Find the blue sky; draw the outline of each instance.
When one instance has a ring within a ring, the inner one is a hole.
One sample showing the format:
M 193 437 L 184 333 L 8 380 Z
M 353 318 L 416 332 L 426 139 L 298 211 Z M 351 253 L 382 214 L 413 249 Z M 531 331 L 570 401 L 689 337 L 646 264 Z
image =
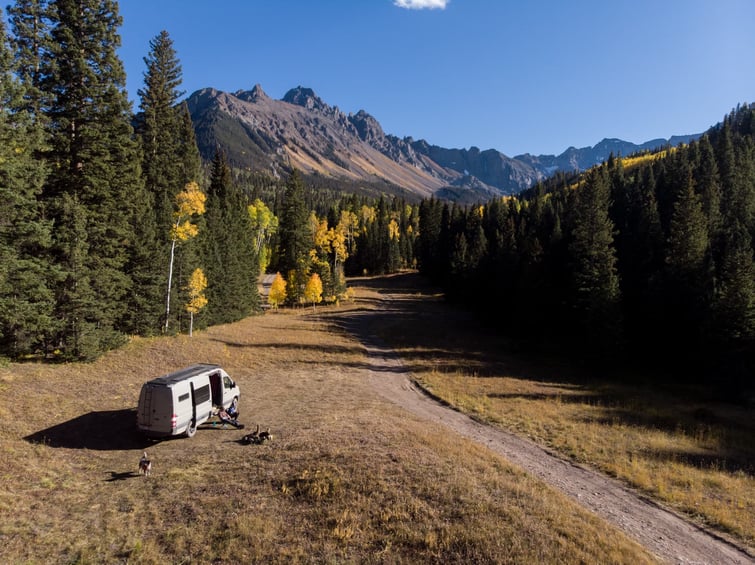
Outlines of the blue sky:
M 183 68 L 183 88 L 188 94 L 207 86 L 230 92 L 250 89 L 258 82 L 273 99 L 298 85 L 310 87 L 326 102 L 348 113 L 364 109 L 379 121 L 387 133 L 421 139 L 446 147 L 494 148 L 510 156 L 526 153 L 560 153 L 570 146 L 591 146 L 607 136 L 639 143 L 659 137 L 700 132 L 715 124 L 739 102 L 755 102 L 755 0 L 184 0 L 120 0 L 122 57 L 127 72 L 129 93 L 138 110 L 137 89 L 141 88 L 150 39 L 167 29 Z

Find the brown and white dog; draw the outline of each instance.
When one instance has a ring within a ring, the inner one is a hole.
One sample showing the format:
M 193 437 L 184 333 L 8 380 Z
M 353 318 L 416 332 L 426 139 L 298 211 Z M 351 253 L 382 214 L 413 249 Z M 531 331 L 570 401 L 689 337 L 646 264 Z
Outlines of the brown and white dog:
M 139 473 L 145 476 L 149 476 L 151 473 L 151 467 L 152 465 L 150 460 L 148 458 L 146 450 L 143 455 L 139 461 Z

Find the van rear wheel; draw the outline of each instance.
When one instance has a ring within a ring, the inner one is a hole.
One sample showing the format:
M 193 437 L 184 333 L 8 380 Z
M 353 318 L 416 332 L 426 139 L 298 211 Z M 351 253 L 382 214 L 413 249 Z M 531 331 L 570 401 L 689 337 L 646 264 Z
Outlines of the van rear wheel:
M 187 428 L 185 433 L 187 437 L 188 438 L 192 438 L 195 434 L 197 430 L 196 420 L 192 420 Z

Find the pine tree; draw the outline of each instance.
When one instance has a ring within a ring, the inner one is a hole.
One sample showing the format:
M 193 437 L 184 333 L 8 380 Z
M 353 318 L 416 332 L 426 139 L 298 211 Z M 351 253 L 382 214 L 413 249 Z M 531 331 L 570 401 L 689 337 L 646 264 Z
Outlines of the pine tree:
M 440 260 L 438 248 L 441 234 L 441 226 L 442 204 L 439 200 L 431 199 L 421 201 L 419 209 L 419 225 L 418 260 L 420 271 L 433 280 L 438 280 L 440 274 L 438 264 Z
M 50 99 L 45 108 L 51 134 L 51 174 L 45 187 L 44 196 L 50 216 L 56 223 L 54 244 L 58 262 L 63 270 L 62 282 L 56 292 L 58 297 L 57 314 L 62 323 L 58 341 L 68 356 L 90 358 L 122 342 L 121 328 L 131 306 L 129 299 L 133 282 L 124 270 L 135 247 L 142 243 L 134 240 L 135 227 L 141 219 L 137 217 L 137 202 L 143 198 L 137 147 L 133 139 L 130 105 L 125 88 L 125 72 L 116 52 L 120 44 L 117 27 L 122 23 L 114 0 L 58 0 L 52 13 L 49 51 L 43 59 L 41 88 Z
M 179 117 L 178 146 L 176 161 L 179 165 L 178 178 L 181 186 L 191 182 L 200 183 L 204 176 L 200 154 L 197 146 L 192 121 L 185 100 L 176 107 Z M 183 277 L 187 276 L 202 264 L 201 255 L 202 251 L 200 238 L 196 238 L 181 246 L 176 261 L 177 272 Z M 204 217 L 198 219 L 199 228 L 204 230 Z M 177 321 L 179 325 L 179 331 L 182 330 L 183 321 L 180 317 Z M 183 286 L 178 288 L 183 290 Z M 182 299 L 186 299 L 185 294 Z
M 35 120 L 39 121 L 43 119 L 42 108 L 46 107 L 49 100 L 50 93 L 42 90 L 42 85 L 45 69 L 44 60 L 50 51 L 50 28 L 51 24 L 49 0 L 17 0 L 14 6 L 8 7 L 8 14 L 13 34 L 16 51 L 15 58 L 15 72 L 24 86 L 23 101 L 24 110 L 31 114 Z
M 0 318 L 0 353 L 16 357 L 43 349 L 46 337 L 51 333 L 53 325 L 52 318 L 54 299 L 51 287 L 56 269 L 50 265 L 48 252 L 51 239 L 50 223 L 44 220 L 38 199 L 47 172 L 44 164 L 36 157 L 42 148 L 43 134 L 36 115 L 27 103 L 24 85 L 15 79 L 13 55 L 6 41 L 5 26 L 0 12 L 0 219 Z
M 664 240 L 656 197 L 656 185 L 653 168 L 648 165 L 640 172 L 634 186 L 631 190 L 632 194 L 628 202 L 629 209 L 628 214 L 629 222 L 622 234 L 623 246 L 619 258 L 620 276 L 627 336 L 634 344 L 646 351 L 660 345 L 662 308 L 660 276 L 665 260 Z
M 755 265 L 753 261 L 753 250 L 748 230 L 738 221 L 734 220 L 732 225 L 728 226 L 722 248 L 720 274 L 717 282 L 714 306 L 714 316 L 715 320 L 713 334 L 719 343 L 728 344 L 739 342 L 746 342 L 752 339 L 755 328 Z
M 166 284 L 166 271 L 172 273 L 174 269 L 165 269 L 165 262 L 171 240 L 163 236 L 171 230 L 173 209 L 176 196 L 188 183 L 199 181 L 198 169 L 193 176 L 185 175 L 183 163 L 183 138 L 185 134 L 182 113 L 176 105 L 182 93 L 178 89 L 182 80 L 181 70 L 172 41 L 165 30 L 149 42 L 150 52 L 145 58 L 144 87 L 138 90 L 142 112 L 138 116 L 137 132 L 142 145 L 142 172 L 147 193 L 146 204 L 149 208 L 141 210 L 143 221 L 138 235 L 143 244 L 130 272 L 135 281 L 135 294 L 141 319 L 136 322 L 134 329 L 140 333 L 147 333 L 161 316 L 160 304 Z M 185 242 L 180 248 L 180 253 L 174 257 L 175 245 L 171 251 L 171 259 L 175 264 L 175 272 L 191 274 L 197 263 L 191 242 Z M 175 308 L 176 324 L 180 325 L 181 309 Z M 190 142 L 195 144 L 192 131 Z M 163 320 L 163 326 L 167 325 L 170 320 Z
M 288 180 L 284 197 L 279 229 L 280 253 L 278 269 L 285 274 L 291 285 L 288 290 L 288 300 L 292 303 L 298 303 L 302 290 L 300 286 L 301 279 L 307 274 L 309 266 L 309 254 L 311 238 L 308 227 L 309 214 L 304 201 L 303 186 L 299 172 L 294 169 Z M 293 278 L 290 273 L 294 273 Z
M 254 235 L 248 209 L 248 203 L 232 179 L 230 168 L 223 153 L 218 151 L 213 160 L 211 177 L 207 204 L 206 225 L 202 240 L 203 257 L 208 279 L 208 302 L 207 319 L 210 324 L 226 323 L 238 320 L 251 314 L 259 305 L 257 282 L 259 275 L 259 262 L 254 250 Z
M 163 31 L 149 42 L 150 52 L 144 60 L 147 69 L 144 75 L 144 88 L 138 90 L 142 112 L 138 129 L 143 149 L 143 172 L 146 187 L 154 196 L 154 205 L 158 230 L 164 233 L 169 229 L 175 196 L 188 181 L 197 181 L 198 177 L 184 178 L 179 157 L 181 146 L 179 134 L 182 125 L 181 116 L 176 105 L 183 93 L 177 89 L 182 81 L 182 73 L 172 41 L 167 31 Z
M 694 173 L 696 181 L 696 192 L 700 195 L 703 211 L 707 218 L 707 229 L 712 241 L 718 241 L 722 227 L 721 206 L 721 184 L 718 167 L 715 156 L 714 150 L 707 135 L 704 135 L 697 144 L 700 156 L 698 165 Z
M 184 183 L 202 178 L 202 161 L 196 141 L 192 119 L 185 101 L 178 106 L 179 120 L 178 143 L 178 159 L 181 167 L 180 180 Z
M 587 338 L 585 345 L 601 355 L 615 350 L 620 338 L 619 309 L 619 280 L 617 275 L 615 250 L 613 244 L 614 226 L 609 216 L 609 186 L 606 169 L 603 165 L 587 173 L 584 185 L 579 188 L 576 197 L 573 222 L 572 239 L 569 247 L 572 269 L 572 301 L 576 334 L 580 337 Z
M 735 219 L 752 230 L 755 226 L 753 226 L 753 215 L 755 204 L 753 196 L 752 176 L 748 174 L 752 171 L 751 158 L 740 142 L 735 145 L 735 139 L 730 127 L 729 121 L 725 120 L 723 126 L 717 135 L 716 150 L 721 182 L 721 208 L 724 222 L 729 224 Z
M 666 259 L 665 286 L 666 319 L 671 325 L 667 330 L 669 340 L 677 350 L 694 350 L 700 345 L 709 325 L 709 313 L 712 272 L 710 261 L 707 222 L 699 196 L 695 193 L 692 176 L 688 174 L 684 187 L 677 197 L 671 220 Z

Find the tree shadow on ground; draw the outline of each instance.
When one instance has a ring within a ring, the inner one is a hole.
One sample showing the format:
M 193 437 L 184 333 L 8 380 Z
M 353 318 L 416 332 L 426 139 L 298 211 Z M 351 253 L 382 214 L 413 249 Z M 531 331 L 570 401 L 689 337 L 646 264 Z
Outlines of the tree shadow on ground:
M 475 377 L 504 377 L 535 382 L 541 390 L 521 392 L 488 392 L 490 398 L 531 401 L 562 402 L 566 404 L 583 404 L 598 412 L 587 417 L 592 423 L 619 424 L 694 436 L 702 430 L 720 437 L 720 448 L 711 452 L 655 454 L 660 459 L 682 460 L 697 467 L 711 467 L 751 473 L 755 464 L 755 447 L 743 438 L 755 428 L 754 415 L 732 405 L 712 401 L 705 393 L 680 386 L 663 387 L 650 376 L 632 374 L 629 381 L 620 367 L 608 366 L 598 369 L 586 368 L 559 358 L 528 354 L 489 327 L 471 312 L 447 303 L 416 274 L 353 279 L 351 285 L 367 288 L 383 295 L 382 308 L 377 310 L 359 309 L 361 297 L 356 299 L 357 310 L 322 314 L 322 321 L 329 323 L 334 330 L 352 334 L 368 348 L 377 350 L 375 357 L 387 356 L 381 350 L 390 346 L 406 368 L 402 372 L 436 371 Z M 369 361 L 360 368 L 373 369 Z
M 393 299 L 385 302 L 384 308 L 378 310 L 359 308 L 362 297 L 356 300 L 357 308 L 343 312 L 327 312 L 317 316 L 319 320 L 328 324 L 333 331 L 354 335 L 366 347 L 392 347 L 409 370 L 418 372 L 435 368 L 450 373 L 457 371 L 481 376 L 506 374 L 513 377 L 537 381 L 553 380 L 554 365 L 541 360 L 535 361 L 511 354 L 510 341 L 490 330 L 471 313 L 417 294 L 400 295 L 386 289 Z M 586 381 L 559 362 L 557 368 L 559 379 L 579 383 Z M 375 288 L 383 288 L 374 281 Z
M 263 342 L 265 343 L 242 343 L 216 339 L 214 341 L 225 344 L 226 346 L 234 348 L 267 349 L 288 349 L 294 351 L 314 351 L 326 354 L 338 355 L 359 353 L 363 350 L 358 347 L 350 347 L 335 345 L 291 343 Z
M 55 448 L 87 449 L 101 451 L 115 451 L 122 450 L 143 449 L 156 443 L 139 432 L 136 426 L 136 409 L 121 409 L 117 410 L 89 412 L 73 419 L 36 432 L 24 438 L 27 442 L 43 444 Z
M 416 272 L 407 272 L 403 273 L 374 277 L 355 277 L 348 279 L 351 285 L 377 291 L 382 294 L 404 294 L 415 295 L 420 294 L 439 297 L 441 293 L 438 288 L 430 284 L 425 277 Z
M 680 463 L 698 469 L 708 469 L 716 471 L 724 471 L 730 473 L 742 473 L 755 477 L 755 463 L 745 455 L 732 450 L 719 450 L 714 452 L 690 451 L 668 449 L 666 450 L 654 450 L 642 453 L 643 457 L 663 462 L 669 462 Z

